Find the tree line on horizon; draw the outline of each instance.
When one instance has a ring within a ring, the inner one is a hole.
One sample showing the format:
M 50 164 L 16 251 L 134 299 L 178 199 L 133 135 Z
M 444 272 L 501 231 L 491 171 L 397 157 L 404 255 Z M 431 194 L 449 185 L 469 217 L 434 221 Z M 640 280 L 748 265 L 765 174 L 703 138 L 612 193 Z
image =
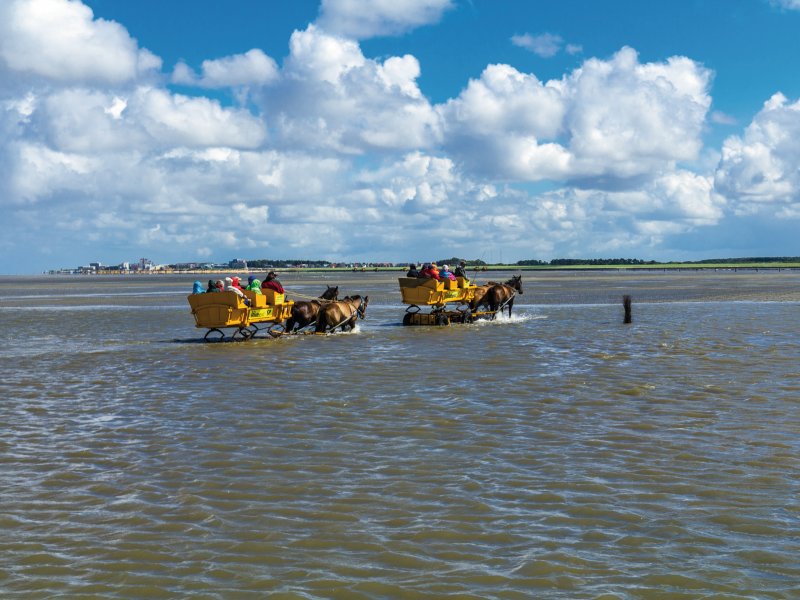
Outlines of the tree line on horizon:
M 526 259 L 517 261 L 513 264 L 517 266 L 610 266 L 671 264 L 677 262 L 684 264 L 722 264 L 745 263 L 795 263 L 800 262 L 800 257 L 741 257 L 735 258 L 706 259 L 694 261 L 665 261 L 647 260 L 631 258 L 558 258 L 550 260 Z M 278 268 L 287 268 L 301 264 L 311 268 L 323 268 L 331 265 L 333 261 L 319 260 L 290 260 L 268 259 L 247 260 L 248 267 L 255 269 Z M 463 260 L 468 267 L 479 267 L 488 266 L 494 263 L 488 263 L 480 259 L 468 259 L 460 257 L 451 257 L 435 261 L 438 265 L 447 264 L 454 268 Z M 397 266 L 405 266 L 407 263 L 397 263 Z
M 660 261 L 629 258 L 598 258 L 592 259 L 570 258 L 559 258 L 548 261 L 533 259 L 528 259 L 517 261 L 515 266 L 582 266 L 647 265 L 671 264 L 677 262 L 684 264 L 723 264 L 746 263 L 795 263 L 800 262 L 800 257 L 744 257 L 740 258 L 705 259 L 696 261 Z M 467 266 L 489 266 L 483 260 L 471 260 L 453 257 L 436 263 L 441 264 L 457 265 L 461 260 L 465 261 Z

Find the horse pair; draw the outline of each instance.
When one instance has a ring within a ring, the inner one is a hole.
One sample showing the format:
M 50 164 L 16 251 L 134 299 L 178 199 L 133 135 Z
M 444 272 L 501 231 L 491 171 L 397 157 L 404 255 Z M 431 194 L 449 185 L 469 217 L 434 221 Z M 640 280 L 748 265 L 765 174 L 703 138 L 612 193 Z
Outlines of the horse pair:
M 338 287 L 327 286 L 326 291 L 317 299 L 309 301 L 303 301 L 295 302 L 291 311 L 291 317 L 286 321 L 285 332 L 290 333 L 316 323 L 316 332 L 323 332 L 340 328 L 344 331 L 354 328 L 357 318 L 364 318 L 369 299 L 367 295 L 363 300 L 360 296 L 345 297 L 342 301 L 338 301 Z
M 296 329 L 302 329 L 316 322 L 322 305 L 338 299 L 338 286 L 327 286 L 325 292 L 316 299 L 308 301 L 299 301 L 294 303 L 291 310 L 291 316 L 287 321 L 285 327 L 285 332 L 292 332 Z
M 477 287 L 474 298 L 470 303 L 470 310 L 474 311 L 481 306 L 486 306 L 492 313 L 501 312 L 506 308 L 508 309 L 508 316 L 510 317 L 516 293 L 523 294 L 521 282 L 521 275 L 517 275 L 504 283 L 491 282 Z

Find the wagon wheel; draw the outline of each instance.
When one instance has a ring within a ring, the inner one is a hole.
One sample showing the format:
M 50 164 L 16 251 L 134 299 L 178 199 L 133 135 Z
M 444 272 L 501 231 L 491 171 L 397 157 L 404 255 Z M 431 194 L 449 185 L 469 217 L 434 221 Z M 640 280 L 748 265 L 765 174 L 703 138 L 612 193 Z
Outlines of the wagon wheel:
M 221 330 L 217 328 L 212 328 L 208 330 L 203 339 L 207 342 L 219 342 L 224 341 L 225 337 L 225 333 Z
M 437 326 L 445 326 L 450 324 L 450 320 L 448 316 L 444 313 L 440 313 L 436 315 L 436 317 L 435 322 Z
M 468 304 L 457 307 L 457 312 L 461 313 L 462 323 L 470 323 L 474 322 L 474 318 L 471 310 Z
M 245 327 L 240 327 L 231 336 L 233 340 L 241 341 L 245 341 L 251 338 L 253 334 L 250 330 Z M 236 337 L 239 336 L 239 338 Z
M 403 318 L 402 324 L 405 326 L 408 326 L 412 324 L 413 313 L 407 311 Z
M 282 324 L 276 323 L 268 328 L 267 332 L 271 337 L 276 338 L 281 337 L 285 332 L 286 334 L 285 328 Z

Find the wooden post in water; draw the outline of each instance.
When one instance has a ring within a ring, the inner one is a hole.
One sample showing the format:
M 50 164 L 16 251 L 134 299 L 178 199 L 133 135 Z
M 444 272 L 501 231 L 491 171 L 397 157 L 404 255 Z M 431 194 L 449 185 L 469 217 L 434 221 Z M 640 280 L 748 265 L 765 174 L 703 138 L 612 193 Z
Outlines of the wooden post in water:
M 632 303 L 630 295 L 623 295 L 623 305 L 625 313 L 624 316 L 624 323 L 628 324 L 632 323 L 631 305 Z

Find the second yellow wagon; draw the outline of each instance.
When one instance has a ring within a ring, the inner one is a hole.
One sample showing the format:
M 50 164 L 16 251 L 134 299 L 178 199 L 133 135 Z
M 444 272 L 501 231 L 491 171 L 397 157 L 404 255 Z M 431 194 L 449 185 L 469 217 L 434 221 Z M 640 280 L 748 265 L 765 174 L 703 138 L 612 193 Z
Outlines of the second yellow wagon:
M 403 303 L 408 305 L 403 320 L 403 325 L 447 325 L 451 323 L 466 323 L 471 322 L 475 319 L 488 317 L 491 313 L 483 312 L 475 312 L 470 309 L 470 303 L 474 299 L 477 287 L 466 278 L 458 277 L 454 280 L 439 281 L 434 279 L 401 277 L 399 283 Z M 428 313 L 421 310 L 424 306 L 432 307 Z M 455 310 L 447 310 L 447 304 L 453 305 Z

